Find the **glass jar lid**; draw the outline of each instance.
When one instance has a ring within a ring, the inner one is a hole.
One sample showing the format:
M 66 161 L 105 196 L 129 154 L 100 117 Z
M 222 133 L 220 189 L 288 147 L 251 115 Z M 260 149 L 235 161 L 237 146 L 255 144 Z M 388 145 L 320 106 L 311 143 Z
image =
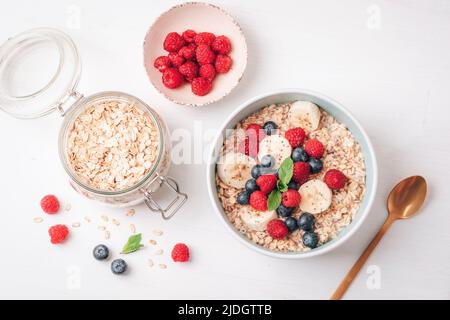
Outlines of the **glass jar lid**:
M 69 36 L 59 30 L 48 28 L 39 28 L 26 31 L 7 40 L 0 48 L 0 109 L 15 117 L 27 119 L 38 118 L 56 110 L 62 110 L 62 105 L 74 94 L 81 72 L 81 65 L 79 56 L 76 46 Z

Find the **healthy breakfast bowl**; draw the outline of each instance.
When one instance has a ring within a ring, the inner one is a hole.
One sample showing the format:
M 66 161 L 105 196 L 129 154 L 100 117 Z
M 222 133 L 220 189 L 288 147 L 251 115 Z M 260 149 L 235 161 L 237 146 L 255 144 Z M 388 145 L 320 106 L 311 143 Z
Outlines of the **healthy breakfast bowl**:
M 274 257 L 293 259 L 315 256 L 332 250 L 351 237 L 361 225 L 370 211 L 376 192 L 378 175 L 376 158 L 371 142 L 361 125 L 347 109 L 337 102 L 319 93 L 300 89 L 288 89 L 260 95 L 244 103 L 233 112 L 220 128 L 213 142 L 207 166 L 207 185 L 210 198 L 220 219 L 236 238 L 247 246 L 261 253 Z

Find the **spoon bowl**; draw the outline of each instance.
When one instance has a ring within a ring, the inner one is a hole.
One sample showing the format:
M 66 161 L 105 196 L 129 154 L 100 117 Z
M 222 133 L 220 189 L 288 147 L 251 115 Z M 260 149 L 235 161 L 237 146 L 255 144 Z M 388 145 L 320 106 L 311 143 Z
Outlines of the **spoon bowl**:
M 420 176 L 411 176 L 401 181 L 393 188 L 388 197 L 387 206 L 388 211 L 391 216 L 397 219 L 406 219 L 412 217 L 417 213 L 424 202 L 427 191 L 427 185 L 425 179 Z

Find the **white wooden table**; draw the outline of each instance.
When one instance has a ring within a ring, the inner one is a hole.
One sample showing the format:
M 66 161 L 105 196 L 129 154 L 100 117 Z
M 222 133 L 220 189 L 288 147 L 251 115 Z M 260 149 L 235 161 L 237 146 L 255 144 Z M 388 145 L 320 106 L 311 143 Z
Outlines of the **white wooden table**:
M 77 44 L 83 60 L 83 72 L 78 91 L 88 94 L 104 90 L 120 90 L 136 95 L 151 104 L 166 120 L 172 130 L 213 132 L 229 113 L 245 100 L 263 92 L 284 87 L 303 87 L 327 94 L 351 109 L 370 135 L 378 156 L 380 172 L 379 189 L 373 209 L 362 228 L 343 246 L 326 255 L 306 260 L 292 261 L 277 260 L 255 253 L 234 240 L 215 215 L 207 195 L 204 163 L 174 165 L 170 173 L 189 194 L 189 202 L 173 220 L 166 222 L 139 205 L 135 218 L 126 218 L 123 210 L 109 209 L 84 199 L 71 189 L 58 157 L 57 139 L 61 118 L 56 114 L 32 121 L 17 120 L 0 113 L 1 175 L 0 270 L 1 298 L 230 298 L 327 299 L 386 217 L 385 199 L 392 186 L 407 175 L 421 174 L 429 181 L 429 198 L 420 215 L 410 220 L 394 224 L 346 295 L 352 299 L 450 298 L 450 163 L 450 40 L 450 1 L 271 1 L 261 6 L 262 1 L 214 1 L 236 17 L 246 34 L 249 47 L 249 63 L 244 79 L 235 91 L 218 104 L 196 109 L 177 106 L 164 99 L 150 85 L 142 65 L 142 42 L 146 31 L 154 19 L 177 1 L 47 1 L 15 0 L 3 4 L 0 26 L 0 40 L 30 28 L 42 26 L 57 27 L 69 33 Z M 112 249 L 115 257 L 128 236 L 130 223 L 134 223 L 146 240 L 155 238 L 165 250 L 164 256 L 155 256 L 152 246 L 126 257 L 130 267 L 130 274 L 122 277 L 111 275 L 108 263 L 95 262 L 90 253 L 94 245 L 105 241 Z M 39 200 L 46 193 L 55 193 L 73 208 L 52 217 L 46 216 L 43 224 L 34 224 L 31 218 L 41 215 Z M 51 246 L 48 240 L 47 227 L 56 223 L 71 223 L 76 221 L 83 223 L 63 246 Z M 192 251 L 192 262 L 183 266 L 170 263 L 170 247 L 180 241 L 188 243 Z M 98 228 L 101 213 L 116 218 L 122 223 L 120 227 L 110 227 L 112 238 L 106 242 Z M 165 232 L 162 237 L 153 237 L 151 231 L 159 227 Z M 156 266 L 149 269 L 146 261 L 151 256 Z M 167 270 L 158 269 L 158 263 L 168 263 Z M 92 224 L 84 223 L 83 216 L 91 216 Z

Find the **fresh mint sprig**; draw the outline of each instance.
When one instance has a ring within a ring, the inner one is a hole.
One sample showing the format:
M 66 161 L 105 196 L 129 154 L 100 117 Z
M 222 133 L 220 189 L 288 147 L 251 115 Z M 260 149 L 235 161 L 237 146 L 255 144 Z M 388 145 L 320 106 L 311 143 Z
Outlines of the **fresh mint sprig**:
M 288 184 L 292 178 L 293 174 L 293 164 L 294 166 L 293 160 L 289 157 L 284 160 L 281 164 L 278 171 L 278 175 L 277 188 L 275 189 L 269 194 L 267 202 L 268 202 L 268 210 L 272 211 L 277 209 L 281 204 L 282 192 L 286 192 L 288 189 Z
M 134 252 L 138 250 L 142 247 L 143 247 L 143 244 L 141 244 L 142 236 L 142 235 L 140 232 L 139 234 L 131 235 L 128 240 L 127 242 L 122 249 L 121 254 L 126 254 Z

